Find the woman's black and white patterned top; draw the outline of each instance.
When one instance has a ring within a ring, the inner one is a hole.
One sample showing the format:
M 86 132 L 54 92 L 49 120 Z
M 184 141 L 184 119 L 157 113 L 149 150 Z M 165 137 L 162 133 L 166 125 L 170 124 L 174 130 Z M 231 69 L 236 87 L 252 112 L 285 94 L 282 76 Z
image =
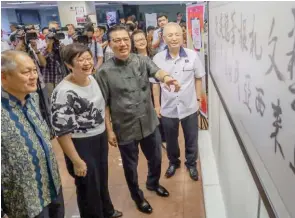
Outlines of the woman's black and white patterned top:
M 52 105 L 51 110 L 52 115 L 51 117 L 53 126 L 56 132 L 57 136 L 62 136 L 71 133 L 73 138 L 82 138 L 94 136 L 103 133 L 105 130 L 105 102 L 100 88 L 93 76 L 89 76 L 91 82 L 88 86 L 84 87 L 79 86 L 72 83 L 66 80 L 64 80 L 54 89 L 51 100 Z

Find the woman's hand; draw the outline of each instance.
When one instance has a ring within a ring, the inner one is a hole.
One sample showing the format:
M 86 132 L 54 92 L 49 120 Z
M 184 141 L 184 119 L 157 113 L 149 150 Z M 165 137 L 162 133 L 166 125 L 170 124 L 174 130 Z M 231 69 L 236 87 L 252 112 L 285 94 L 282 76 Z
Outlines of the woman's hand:
M 113 131 L 109 131 L 108 134 L 108 141 L 111 146 L 117 147 L 118 145 L 117 139 L 115 133 Z
M 81 159 L 78 161 L 73 163 L 74 167 L 74 171 L 75 175 L 81 177 L 85 177 L 87 173 L 87 166 L 85 162 Z

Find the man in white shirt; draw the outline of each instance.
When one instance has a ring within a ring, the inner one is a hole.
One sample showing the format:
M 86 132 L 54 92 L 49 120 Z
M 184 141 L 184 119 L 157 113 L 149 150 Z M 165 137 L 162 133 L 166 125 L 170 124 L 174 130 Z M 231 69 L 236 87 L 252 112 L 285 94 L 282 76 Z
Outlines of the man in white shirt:
M 65 39 L 61 40 L 61 43 L 65 46 L 73 43 L 73 38 L 72 38 L 75 33 L 75 26 L 72 24 L 67 24 L 66 26 L 68 29 L 67 33 L 65 35 Z
M 157 17 L 157 21 L 158 23 L 159 29 L 155 30 L 153 36 L 152 46 L 156 53 L 160 52 L 164 50 L 166 46 L 166 44 L 163 39 L 163 30 L 164 26 L 168 23 L 168 19 L 167 15 L 161 14 L 160 13 Z
M 155 107 L 158 115 L 162 117 L 162 123 L 166 137 L 167 147 L 167 153 L 169 161 L 169 166 L 166 172 L 166 177 L 169 178 L 175 174 L 176 169 L 180 167 L 180 152 L 178 142 L 179 121 L 182 124 L 185 140 L 185 154 L 186 160 L 185 164 L 189 171 L 189 174 L 192 179 L 196 181 L 198 180 L 198 172 L 196 166 L 198 147 L 198 119 L 197 112 L 199 108 L 198 101 L 200 102 L 202 86 L 202 78 L 205 74 L 204 68 L 196 52 L 182 47 L 183 35 L 181 27 L 176 23 L 168 23 L 164 28 L 163 35 L 165 41 L 169 48 L 157 54 L 154 58 L 156 65 L 170 74 L 170 76 L 180 82 L 183 85 L 178 93 L 170 92 L 164 88 L 164 84 L 161 84 L 161 107 L 159 112 L 159 98 L 155 98 Z

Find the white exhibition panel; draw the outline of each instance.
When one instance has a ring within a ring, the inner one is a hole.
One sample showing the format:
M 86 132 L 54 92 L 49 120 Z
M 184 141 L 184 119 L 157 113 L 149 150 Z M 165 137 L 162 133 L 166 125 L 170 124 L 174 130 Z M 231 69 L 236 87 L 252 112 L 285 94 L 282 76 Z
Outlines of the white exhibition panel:
M 295 2 L 209 2 L 209 38 L 210 70 L 226 104 L 230 114 L 258 175 L 268 196 L 277 216 L 282 218 L 295 217 L 295 122 L 295 74 L 294 70 L 295 52 Z

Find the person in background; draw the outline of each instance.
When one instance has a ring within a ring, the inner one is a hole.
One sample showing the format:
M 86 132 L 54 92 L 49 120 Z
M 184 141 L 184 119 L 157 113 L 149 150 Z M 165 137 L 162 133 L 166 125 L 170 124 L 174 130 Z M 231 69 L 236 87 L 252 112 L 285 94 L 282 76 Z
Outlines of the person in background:
M 36 66 L 30 57 L 25 52 L 9 50 L 1 53 L 1 80 L 2 84 L 1 99 L 1 185 L 3 201 L 1 203 L 3 211 L 10 218 L 65 218 L 62 187 L 56 159 L 50 140 L 49 129 L 46 123 L 41 116 L 39 105 L 40 98 L 36 92 L 37 88 L 37 80 L 38 76 Z
M 180 23 L 180 27 L 182 28 L 183 34 L 183 45 L 182 45 L 185 49 L 187 46 L 187 36 L 186 27 L 186 23 Z
M 124 16 L 121 16 L 119 21 L 121 25 L 122 24 L 126 24 L 126 21 Z
M 75 26 L 72 24 L 67 24 L 66 27 L 68 28 L 67 33 L 66 35 L 65 33 L 65 39 L 61 40 L 61 43 L 65 46 L 73 43 L 73 38 L 72 38 L 75 33 Z
M 109 42 L 108 45 L 105 47 L 104 52 L 104 62 L 105 62 L 110 59 L 114 57 L 114 53 L 112 49 L 109 45 Z
M 177 15 L 177 18 L 175 22 L 176 23 L 180 25 L 181 23 L 185 23 L 185 20 L 181 19 L 183 18 L 183 14 L 179 12 L 175 15 Z
M 122 213 L 114 209 L 113 205 L 110 198 L 108 186 L 108 146 L 107 135 L 105 129 L 105 105 L 101 90 L 93 76 L 92 76 L 94 64 L 92 54 L 89 48 L 85 45 L 75 43 L 65 47 L 63 51 L 63 60 L 71 72 L 54 90 L 52 97 L 52 124 L 58 137 L 58 141 L 64 151 L 67 168 L 70 175 L 74 178 L 77 191 L 77 201 L 81 217 L 89 218 L 93 217 L 98 218 L 111 218 L 122 217 Z
M 149 53 L 147 46 L 147 40 L 145 34 L 142 30 L 136 30 L 132 33 L 131 37 L 132 49 L 131 49 L 134 53 L 149 57 L 150 56 Z
M 127 22 L 126 27 L 131 37 L 132 33 L 136 30 L 136 25 L 133 23 L 128 23 Z
M 178 142 L 179 126 L 179 122 L 181 122 L 185 140 L 185 154 L 186 160 L 185 164 L 189 172 L 191 179 L 197 181 L 198 179 L 198 173 L 196 165 L 196 161 L 198 156 L 198 119 L 197 112 L 199 108 L 199 103 L 201 99 L 202 83 L 202 78 L 205 74 L 204 66 L 202 64 L 199 57 L 195 51 L 188 49 L 182 47 L 183 41 L 183 32 L 180 26 L 176 23 L 168 23 L 164 28 L 164 32 L 163 33 L 165 42 L 167 43 L 168 49 L 161 52 L 155 55 L 153 60 L 157 66 L 167 70 L 171 76 L 181 82 L 182 88 L 177 94 L 171 93 L 164 88 L 164 84 L 161 83 L 161 106 L 159 100 L 155 99 L 155 103 L 157 114 L 162 117 L 162 121 L 167 143 L 167 154 L 169 161 L 169 166 L 165 174 L 168 179 L 175 174 L 176 169 L 180 167 L 180 151 Z
M 49 32 L 49 28 L 48 27 L 44 27 L 43 29 L 42 27 L 42 33 L 45 37 Z
M 95 37 L 96 37 L 96 41 L 100 44 L 102 48 L 104 48 L 108 45 L 106 31 L 106 27 L 104 26 L 98 26 L 97 29 L 98 29 L 97 33 Z
M 155 30 L 154 32 L 152 46 L 153 44 L 153 48 L 155 51 L 157 53 L 164 50 L 166 45 L 163 39 L 163 30 L 164 26 L 168 23 L 168 19 L 167 15 L 163 14 L 158 14 L 157 16 L 157 20 L 159 28 L 160 29 Z
M 151 26 L 150 25 L 147 29 L 147 47 L 150 55 L 153 56 L 154 54 L 154 50 L 152 44 L 153 40 L 153 36 L 155 29 L 155 27 Z
M 63 79 L 64 75 L 62 71 L 60 56 L 59 51 L 58 49 L 57 51 L 55 46 L 54 48 L 54 43 L 55 43 L 54 39 L 48 37 L 52 34 L 50 33 L 49 33 L 46 38 L 46 42 L 47 46 L 44 55 L 46 59 L 46 66 L 41 69 L 42 70 L 42 74 L 44 77 L 44 82 L 45 82 L 49 97 L 49 99 L 55 86 Z M 53 29 L 58 30 L 59 28 L 59 24 L 55 21 L 50 21 L 48 27 L 49 25 L 49 30 Z
M 99 68 L 103 62 L 103 50 L 100 44 L 98 43 L 94 40 L 93 41 L 94 29 L 93 27 L 89 27 L 86 29 L 86 33 L 88 38 L 88 46 L 90 49 L 92 53 L 92 55 L 94 59 L 94 68 L 95 70 Z
M 11 50 L 11 48 L 9 44 L 5 39 L 4 41 L 3 35 L 3 31 L 1 28 L 1 52 L 8 50 Z
M 145 56 L 152 57 L 147 47 L 147 40 L 145 34 L 142 30 L 135 30 L 131 36 L 132 46 L 132 51 L 135 53 Z M 160 121 L 159 127 L 160 135 L 158 135 L 159 139 L 160 142 L 161 140 L 161 144 L 166 142 L 165 137 L 163 130 L 163 127 L 161 122 L 161 118 L 159 116 L 159 123 Z M 153 89 L 155 85 L 157 89 L 158 84 L 157 86 L 158 81 L 153 78 L 149 78 L 150 83 L 152 100 L 154 99 L 153 94 Z M 153 103 L 154 105 L 154 100 Z
M 10 29 L 11 33 L 10 33 L 8 42 L 10 45 L 13 40 L 13 38 L 17 31 L 17 24 L 16 23 L 11 23 L 10 25 Z
M 161 172 L 161 147 L 157 135 L 157 130 L 158 120 L 152 103 L 148 77 L 155 77 L 166 84 L 169 89 L 170 85 L 175 85 L 175 91 L 179 90 L 180 86 L 177 81 L 171 78 L 168 74 L 161 70 L 147 57 L 131 53 L 131 43 L 130 36 L 127 29 L 121 25 L 116 25 L 109 29 L 108 34 L 108 40 L 115 56 L 102 65 L 95 75 L 97 81 L 102 91 L 106 104 L 106 125 L 109 144 L 116 147 L 119 146 L 122 159 L 124 172 L 131 196 L 140 211 L 144 213 L 152 213 L 152 208 L 148 202 L 144 197 L 143 191 L 139 188 L 137 168 L 138 164 L 139 144 L 148 162 L 148 174 L 146 184 L 147 190 L 154 191 L 161 197 L 169 197 L 169 192 L 159 183 Z
M 45 41 L 46 40 L 46 36 L 49 32 L 49 28 L 47 27 L 43 27 L 45 28 L 42 28 L 40 35 L 39 33 L 39 38 Z
M 59 28 L 59 23 L 56 21 L 50 21 L 48 27 L 50 30 L 53 29 L 58 30 Z

